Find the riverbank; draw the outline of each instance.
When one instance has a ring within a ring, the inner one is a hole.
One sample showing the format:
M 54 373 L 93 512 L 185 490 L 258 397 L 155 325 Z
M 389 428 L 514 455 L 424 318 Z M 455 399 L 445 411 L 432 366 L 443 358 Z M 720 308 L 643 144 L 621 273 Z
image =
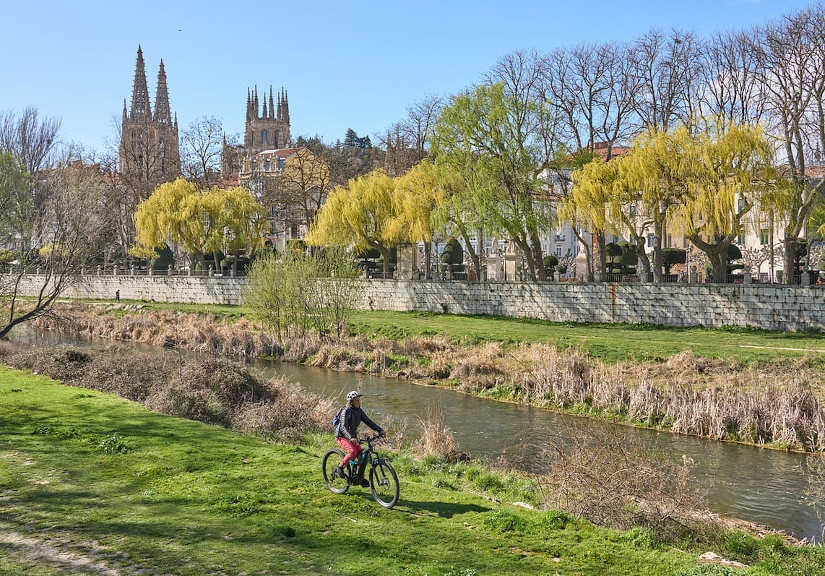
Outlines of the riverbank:
M 5 464 L 0 470 L 0 524 L 3 528 L 1 569 L 11 574 L 28 574 L 34 565 L 39 574 L 75 573 L 83 565 L 124 575 L 141 573 L 204 574 L 255 572 L 370 574 L 658 574 L 734 574 L 738 572 L 698 567 L 701 548 L 663 544 L 645 530 L 618 531 L 601 528 L 554 511 L 529 510 L 511 503 L 536 497 L 528 481 L 505 477 L 474 464 L 448 464 L 434 460 L 419 461 L 402 452 L 392 458 L 402 477 L 402 501 L 392 512 L 379 508 L 361 489 L 340 497 L 326 491 L 318 473 L 320 456 L 330 443 L 328 437 L 310 436 L 302 443 L 272 443 L 203 423 L 153 413 L 136 404 L 105 393 L 61 385 L 45 377 L 0 367 L 0 456 Z M 757 540 L 739 533 L 726 537 L 717 552 L 750 565 L 749 574 L 819 573 L 825 568 L 823 549 L 787 545 L 775 536 Z
M 678 433 L 787 450 L 818 451 L 825 449 L 825 390 L 822 367 L 825 357 L 817 351 L 824 341 L 814 335 L 788 335 L 797 346 L 785 346 L 780 334 L 759 332 L 689 331 L 690 342 L 707 335 L 720 358 L 701 357 L 687 346 L 685 351 L 675 353 L 683 331 L 633 327 L 598 327 L 605 342 L 611 342 L 609 330 L 616 330 L 614 346 L 625 346 L 626 330 L 652 342 L 664 332 L 670 333 L 673 354 L 656 361 L 614 360 L 615 347 L 599 357 L 599 344 L 593 342 L 583 351 L 572 345 L 565 348 L 542 342 L 542 330 L 563 334 L 566 326 L 500 319 L 442 316 L 430 317 L 406 316 L 408 323 L 425 323 L 451 331 L 389 338 L 364 326 L 385 326 L 387 330 L 403 330 L 402 316 L 394 323 L 382 313 L 355 313 L 351 323 L 355 335 L 338 339 L 321 339 L 312 335 L 278 341 L 259 330 L 243 308 L 140 303 L 64 302 L 57 307 L 59 320 L 49 316 L 36 321 L 41 330 L 71 329 L 88 336 L 240 357 L 270 357 L 338 370 L 373 373 L 456 389 L 469 394 Z M 718 339 L 737 339 L 748 356 L 754 348 L 768 358 L 726 354 Z M 507 342 L 487 339 L 495 331 L 496 323 L 501 322 L 501 334 L 518 328 L 525 337 Z M 477 334 L 478 342 L 468 342 L 461 334 Z

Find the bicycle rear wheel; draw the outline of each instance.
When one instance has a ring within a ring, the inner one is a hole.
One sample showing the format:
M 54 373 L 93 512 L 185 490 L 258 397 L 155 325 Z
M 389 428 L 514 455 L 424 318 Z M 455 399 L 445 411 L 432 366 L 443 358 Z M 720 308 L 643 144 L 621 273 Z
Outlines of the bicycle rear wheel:
M 382 506 L 389 509 L 393 507 L 398 501 L 400 492 L 398 479 L 395 471 L 391 465 L 385 461 L 380 461 L 370 469 L 370 485 L 373 498 Z
M 329 490 L 336 494 L 343 494 L 350 488 L 349 479 L 345 476 L 334 476 L 333 473 L 335 469 L 340 463 L 345 454 L 339 449 L 332 449 L 325 454 L 322 461 L 322 472 L 325 483 Z M 344 468 L 344 474 L 346 474 L 346 468 Z

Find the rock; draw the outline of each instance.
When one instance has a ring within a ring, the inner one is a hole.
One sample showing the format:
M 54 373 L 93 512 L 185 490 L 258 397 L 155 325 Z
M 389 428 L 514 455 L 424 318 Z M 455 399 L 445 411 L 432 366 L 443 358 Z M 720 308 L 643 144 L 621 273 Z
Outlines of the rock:
M 529 510 L 533 510 L 536 508 L 528 503 L 527 503 L 519 501 L 512 503 L 513 506 L 523 508 Z
M 739 562 L 726 559 L 715 553 L 709 551 L 699 556 L 699 562 L 706 564 L 715 564 L 735 568 L 747 568 L 748 566 Z

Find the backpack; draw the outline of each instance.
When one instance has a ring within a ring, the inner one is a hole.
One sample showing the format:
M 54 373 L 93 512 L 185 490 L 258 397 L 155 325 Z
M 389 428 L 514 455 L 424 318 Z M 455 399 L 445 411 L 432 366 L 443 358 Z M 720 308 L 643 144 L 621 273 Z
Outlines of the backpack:
M 346 408 L 340 408 L 336 413 L 332 421 L 332 424 L 335 430 L 337 431 L 341 423 L 341 415 L 343 411 Z

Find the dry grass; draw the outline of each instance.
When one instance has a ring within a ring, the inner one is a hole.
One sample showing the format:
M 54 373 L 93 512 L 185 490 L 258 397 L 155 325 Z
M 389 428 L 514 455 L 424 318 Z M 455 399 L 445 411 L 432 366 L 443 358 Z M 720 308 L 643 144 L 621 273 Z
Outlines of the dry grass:
M 221 358 L 183 358 L 174 354 L 152 354 L 134 353 L 115 347 L 100 351 L 81 350 L 62 347 L 23 352 L 4 346 L 0 358 L 9 365 L 48 375 L 67 384 L 109 392 L 144 404 L 153 411 L 225 426 L 241 431 L 268 437 L 298 439 L 307 433 L 329 430 L 333 405 L 330 399 L 301 390 L 284 379 L 261 381 L 240 364 Z
M 434 456 L 441 460 L 450 462 L 458 460 L 460 456 L 456 448 L 456 443 L 452 432 L 447 425 L 443 411 L 439 405 L 431 405 L 427 409 L 423 417 L 419 417 L 419 424 L 421 428 L 421 436 L 415 447 L 417 454 L 422 457 Z
M 186 349 L 211 354 L 246 357 L 279 356 L 285 360 L 345 371 L 355 371 L 446 382 L 472 394 L 505 397 L 522 402 L 593 414 L 606 414 L 615 418 L 679 433 L 813 451 L 825 451 L 825 415 L 820 371 L 803 360 L 750 367 L 737 366 L 725 361 L 697 358 L 687 351 L 662 362 L 633 362 L 607 364 L 570 349 L 562 351 L 550 345 L 535 343 L 509 347 L 494 342 L 475 347 L 456 345 L 442 338 L 420 336 L 404 340 L 370 339 L 362 335 L 324 342 L 316 336 L 278 341 L 260 331 L 245 319 L 230 321 L 212 316 L 161 310 L 127 314 L 119 318 L 107 313 L 98 313 L 88 305 L 73 304 L 61 306 L 61 315 L 82 334 Z M 39 327 L 49 329 L 66 327 L 52 317 L 38 320 Z
M 708 520 L 695 512 L 707 507 L 704 493 L 691 478 L 692 462 L 684 458 L 679 461 L 657 456 L 639 446 L 629 445 L 628 438 L 619 438 L 606 432 L 598 433 L 580 431 L 578 435 L 554 444 L 549 449 L 550 470 L 546 477 L 545 489 L 549 505 L 599 525 L 625 529 L 637 526 L 649 528 L 659 535 L 674 538 L 706 532 L 709 527 L 696 525 L 697 521 L 703 524 Z

